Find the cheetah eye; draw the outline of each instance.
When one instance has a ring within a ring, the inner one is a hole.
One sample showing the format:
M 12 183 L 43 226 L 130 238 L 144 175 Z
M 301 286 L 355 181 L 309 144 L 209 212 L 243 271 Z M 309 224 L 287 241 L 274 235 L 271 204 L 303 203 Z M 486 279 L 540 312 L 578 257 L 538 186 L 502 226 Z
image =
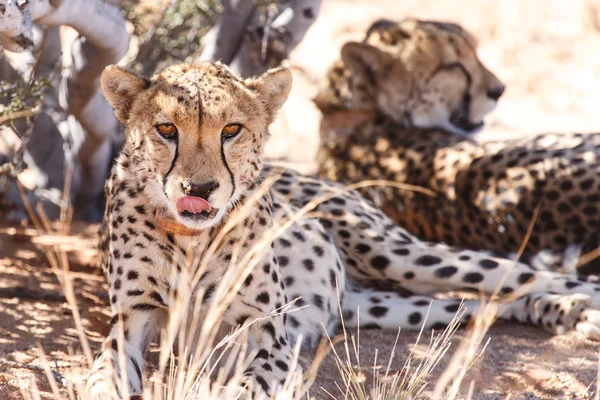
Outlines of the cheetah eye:
M 222 130 L 222 134 L 223 138 L 228 139 L 232 138 L 238 135 L 242 131 L 243 127 L 241 124 L 237 123 L 233 123 L 225 126 Z
M 176 136 L 178 131 L 174 124 L 170 123 L 162 123 L 164 124 L 160 124 L 156 125 L 156 129 L 159 134 L 166 139 L 174 139 Z

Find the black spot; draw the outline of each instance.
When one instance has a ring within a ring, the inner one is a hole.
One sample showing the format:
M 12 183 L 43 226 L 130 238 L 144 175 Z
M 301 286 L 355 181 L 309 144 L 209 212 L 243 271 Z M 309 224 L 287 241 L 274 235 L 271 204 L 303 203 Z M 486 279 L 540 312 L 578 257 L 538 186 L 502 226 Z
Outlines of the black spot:
M 407 249 L 396 249 L 391 252 L 397 255 L 404 256 L 406 256 L 410 254 L 410 251 Z
M 493 260 L 489 259 L 484 259 L 479 261 L 479 265 L 484 269 L 488 270 L 497 268 L 499 265 L 499 263 Z
M 150 294 L 150 296 L 151 298 L 161 305 L 166 307 L 166 305 L 164 302 L 162 297 L 158 292 L 154 291 Z
M 252 274 L 249 274 L 245 280 L 244 284 L 246 287 L 250 286 L 250 285 L 252 282 L 253 278 Z
M 276 337 L 275 330 L 275 329 L 272 323 L 270 322 L 268 322 L 263 325 L 262 329 L 265 331 L 275 340 L 275 335 Z
M 293 285 L 295 281 L 294 277 L 290 276 L 287 276 L 284 280 L 285 286 L 287 287 L 291 287 Z
M 271 266 L 270 263 L 265 263 L 263 266 L 263 270 L 265 274 L 269 274 L 271 270 Z
M 447 326 L 447 324 L 441 322 L 437 322 L 433 324 L 432 323 L 431 328 L 433 330 L 444 330 Z
M 425 255 L 420 257 L 415 260 L 415 265 L 424 266 L 432 266 L 440 263 L 443 261 L 438 257 L 430 255 Z
M 304 242 L 306 240 L 303 235 L 300 232 L 296 231 L 295 231 L 291 233 L 295 238 L 296 239 L 302 242 Z
M 255 357 L 255 359 L 268 359 L 269 357 L 269 352 L 265 349 L 261 349 L 257 354 Z
M 524 284 L 530 280 L 534 275 L 535 274 L 528 272 L 524 272 L 526 273 L 521 273 L 518 278 L 518 282 L 521 284 Z
M 404 278 L 408 280 L 414 279 L 415 275 L 414 272 L 410 271 L 409 271 L 404 274 Z
M 380 318 L 386 315 L 388 311 L 388 309 L 387 307 L 379 306 L 374 306 L 369 309 L 369 314 L 377 318 Z
M 264 378 L 259 375 L 256 375 L 254 379 L 258 382 L 264 392 L 267 393 L 269 392 L 269 387 L 267 383 Z
M 436 277 L 441 278 L 448 278 L 454 275 L 458 270 L 458 268 L 454 266 L 443 266 L 445 267 L 438 268 L 434 273 Z
M 513 292 L 515 290 L 509 287 L 503 287 L 502 289 L 501 287 L 500 293 L 505 294 L 509 294 Z
M 284 247 L 288 248 L 292 245 L 290 241 L 283 238 L 280 238 L 278 241 L 278 243 Z
M 216 285 L 215 284 L 211 284 L 209 285 L 208 285 L 203 295 L 202 302 L 204 303 L 208 301 L 212 296 L 212 295 L 216 289 Z
M 305 268 L 309 271 L 313 271 L 314 269 L 314 264 L 313 260 L 309 259 L 304 259 L 302 262 Z
M 455 313 L 458 311 L 460 304 L 461 303 L 453 303 L 455 304 L 450 304 L 444 307 L 446 311 Z
M 288 367 L 286 363 L 280 360 L 276 360 L 275 365 L 280 369 L 285 372 L 289 371 L 288 370 Z
M 289 260 L 288 257 L 282 256 L 278 256 L 280 257 L 277 257 L 278 264 L 282 267 L 284 267 L 288 265 L 289 264 Z
M 408 316 L 408 320 L 410 324 L 414 325 L 420 323 L 422 319 L 422 316 L 420 312 L 413 312 Z
M 138 278 L 138 273 L 136 271 L 130 270 L 127 275 L 127 279 L 130 280 L 134 280 Z
M 269 304 L 270 300 L 270 296 L 269 296 L 268 292 L 264 291 L 266 292 L 262 292 L 256 297 L 256 301 L 260 303 L 267 304 Z
M 468 273 L 463 277 L 463 281 L 466 283 L 472 283 L 474 284 L 483 281 L 484 277 L 481 273 L 475 272 L 470 272 L 472 273 Z
M 382 270 L 388 267 L 390 263 L 390 261 L 387 257 L 380 255 L 376 256 L 371 259 L 371 266 L 376 269 L 378 270 Z
M 580 283 L 571 281 L 567 281 L 565 285 L 566 288 L 571 289 L 577 287 L 581 285 Z
M 318 246 L 313 246 L 313 250 L 317 256 L 322 257 L 324 255 L 324 251 L 322 247 Z
M 312 298 L 312 300 L 315 306 L 322 310 L 324 309 L 324 297 L 320 295 L 316 294 L 314 294 Z
M 370 251 L 371 249 L 371 247 L 366 244 L 359 244 L 355 246 L 355 251 L 359 253 L 366 253 Z

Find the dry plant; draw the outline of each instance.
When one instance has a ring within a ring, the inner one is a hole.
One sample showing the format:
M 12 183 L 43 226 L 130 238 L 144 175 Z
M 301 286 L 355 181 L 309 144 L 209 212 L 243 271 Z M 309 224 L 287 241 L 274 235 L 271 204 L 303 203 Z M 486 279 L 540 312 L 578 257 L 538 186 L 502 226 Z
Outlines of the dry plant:
M 215 239 L 202 255 L 188 248 L 186 262 L 189 268 L 182 268 L 176 285 L 170 292 L 170 312 L 167 324 L 161 333 L 157 367 L 146 380 L 144 399 L 234 399 L 243 397 L 244 372 L 256 354 L 248 351 L 247 330 L 256 320 L 227 331 L 220 325 L 225 313 L 247 276 L 255 267 L 270 244 L 295 222 L 303 218 L 323 217 L 320 213 L 312 212 L 317 205 L 348 191 L 376 185 L 386 185 L 430 194 L 426 189 L 382 180 L 367 181 L 347 186 L 316 197 L 295 213 L 286 215 L 270 228 L 260 241 L 244 254 L 239 247 L 232 255 L 231 264 L 212 296 L 209 304 L 202 304 L 203 292 L 195 293 L 197 282 L 210 265 L 211 260 L 226 241 L 227 234 L 253 212 L 253 202 L 266 192 L 279 175 L 273 174 L 266 179 L 256 192 L 228 218 Z M 424 333 L 422 329 L 402 368 L 396 371 L 391 367 L 400 333 L 399 329 L 386 369 L 381 371 L 374 367 L 372 383 L 368 386 L 360 357 L 360 330 L 354 335 L 349 335 L 342 321 L 342 334 L 332 338 L 328 335 L 320 342 L 314 361 L 302 378 L 293 367 L 286 381 L 271 397 L 278 399 L 304 399 L 315 378 L 320 364 L 331 350 L 341 376 L 341 383 L 337 385 L 341 396 L 328 393 L 330 397 L 356 400 L 371 399 L 413 399 L 423 396 L 425 390 L 430 384 L 430 375 L 451 347 L 453 335 L 459 327 L 466 310 L 462 305 L 447 328 L 438 333 L 432 332 L 425 356 L 415 362 L 414 352 Z M 473 319 L 470 330 L 435 386 L 432 398 L 454 399 L 469 367 L 473 365 L 483 351 L 481 345 L 489 328 L 495 320 L 499 307 L 496 293 L 488 304 L 484 302 Z M 43 245 L 48 260 L 60 283 L 72 313 L 89 369 L 94 361 L 79 312 L 66 253 L 53 245 Z M 19 186 L 32 221 L 39 233 L 67 235 L 73 211 L 65 195 L 60 220 L 56 223 L 50 223 L 39 206 L 35 212 L 27 200 L 25 189 Z M 66 394 L 62 391 L 42 348 L 38 345 L 40 357 L 54 396 L 58 399 L 88 399 L 83 382 L 66 381 Z M 127 394 L 127 384 L 122 321 L 118 321 L 121 328 L 118 344 L 122 375 L 119 384 L 122 393 Z M 37 399 L 41 396 L 33 380 L 29 390 L 22 392 L 26 399 Z M 293 301 L 263 318 L 269 318 L 279 313 L 293 312 Z M 344 341 L 344 354 L 340 354 L 334 346 Z M 299 353 L 299 342 L 295 347 L 294 367 Z M 64 193 L 69 193 L 67 178 Z

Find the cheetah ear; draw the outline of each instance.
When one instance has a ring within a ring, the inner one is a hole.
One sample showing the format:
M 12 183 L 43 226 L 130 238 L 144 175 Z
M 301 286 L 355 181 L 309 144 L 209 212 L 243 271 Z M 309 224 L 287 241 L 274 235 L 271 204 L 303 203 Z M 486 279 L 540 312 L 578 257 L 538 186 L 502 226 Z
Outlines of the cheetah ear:
M 375 47 L 365 43 L 349 42 L 342 47 L 341 52 L 342 59 L 353 74 L 368 77 L 382 72 L 392 59 L 391 55 Z M 374 79 L 369 78 L 369 82 Z
M 136 97 L 139 93 L 150 85 L 150 80 L 139 76 L 124 67 L 111 65 L 105 68 L 100 78 L 100 87 L 106 99 L 110 105 L 115 111 L 117 118 L 123 123 L 127 122 L 131 108 Z
M 266 101 L 271 117 L 274 117 L 277 112 L 283 105 L 287 99 L 291 90 L 292 84 L 292 75 L 289 69 L 284 67 L 271 69 L 259 77 L 248 81 L 247 85 L 262 95 Z

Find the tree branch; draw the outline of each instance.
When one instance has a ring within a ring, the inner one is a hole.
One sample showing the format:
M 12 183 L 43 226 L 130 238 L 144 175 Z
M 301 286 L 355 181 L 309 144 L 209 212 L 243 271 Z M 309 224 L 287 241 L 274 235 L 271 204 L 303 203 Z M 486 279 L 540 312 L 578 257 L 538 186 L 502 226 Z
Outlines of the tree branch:
M 60 105 L 76 117 L 88 135 L 79 154 L 84 173 L 84 181 L 87 187 L 83 189 L 88 201 L 94 199 L 102 193 L 103 184 L 110 162 L 109 139 L 116 137 L 120 126 L 110 107 L 99 90 L 99 76 L 107 65 L 117 63 L 126 54 L 129 44 L 129 37 L 124 18 L 118 8 L 101 0 L 0 0 L 0 40 L 7 49 L 21 51 L 33 46 L 31 27 L 32 22 L 52 26 L 66 25 L 75 29 L 81 36 L 72 43 L 72 65 L 63 75 L 59 95 Z
M 255 9 L 253 1 L 241 0 L 223 0 L 224 11 L 219 18 L 216 25 L 212 28 L 206 36 L 210 38 L 207 42 L 199 58 L 200 61 L 215 61 L 219 60 L 228 65 L 233 59 L 239 47 L 246 30 L 246 26 L 251 16 Z
M 217 25 L 210 31 L 208 40 L 200 57 L 200 61 L 219 60 L 230 65 L 233 70 L 244 77 L 259 75 L 268 69 L 279 65 L 301 41 L 309 28 L 315 21 L 319 11 L 322 0 L 290 0 L 283 5 L 275 3 L 270 5 L 264 10 L 260 11 L 253 6 L 255 2 L 244 0 L 224 0 L 225 10 L 219 18 Z

